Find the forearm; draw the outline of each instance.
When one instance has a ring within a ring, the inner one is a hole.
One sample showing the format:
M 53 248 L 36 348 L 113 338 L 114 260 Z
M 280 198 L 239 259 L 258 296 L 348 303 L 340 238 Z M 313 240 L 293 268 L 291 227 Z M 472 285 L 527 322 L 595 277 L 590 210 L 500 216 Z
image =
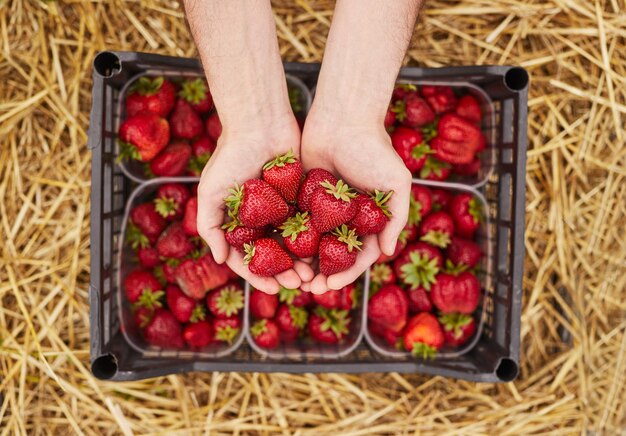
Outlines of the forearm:
M 413 31 L 421 0 L 404 0 L 384 2 L 377 0 L 338 0 L 326 46 L 323 63 L 316 92 L 316 113 L 323 113 L 330 117 L 340 114 L 348 114 L 357 122 L 382 122 L 401 65 Z
M 290 116 L 289 103 L 270 2 L 265 0 L 247 2 L 243 5 L 236 1 L 204 0 L 185 0 L 185 6 L 188 19 L 205 71 L 211 92 L 220 116 L 225 133 L 230 129 L 236 130 L 245 124 L 249 128 L 270 124 L 275 119 Z

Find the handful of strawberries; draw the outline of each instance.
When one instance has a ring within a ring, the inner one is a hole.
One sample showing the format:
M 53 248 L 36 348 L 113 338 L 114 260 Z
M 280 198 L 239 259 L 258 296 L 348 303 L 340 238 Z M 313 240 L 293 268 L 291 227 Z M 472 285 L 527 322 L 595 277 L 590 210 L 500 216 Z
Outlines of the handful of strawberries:
M 250 179 L 241 186 L 236 186 L 230 190 L 230 195 L 225 198 L 228 220 L 223 226 L 226 239 L 230 245 L 246 254 L 244 260 L 251 272 L 260 276 L 273 276 L 293 267 L 293 257 L 300 258 L 319 257 L 319 272 L 330 275 L 346 270 L 354 264 L 362 243 L 358 237 L 378 233 L 383 230 L 391 215 L 386 205 L 392 194 L 378 191 L 369 194 L 359 193 L 324 169 L 313 169 L 305 175 L 301 164 L 290 151 L 263 165 L 262 179 Z

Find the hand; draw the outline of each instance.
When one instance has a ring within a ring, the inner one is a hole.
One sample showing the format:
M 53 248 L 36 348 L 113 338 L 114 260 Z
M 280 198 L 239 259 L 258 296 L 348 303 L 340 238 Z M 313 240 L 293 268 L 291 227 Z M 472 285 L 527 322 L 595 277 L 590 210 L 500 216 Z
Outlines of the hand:
M 314 107 L 307 119 L 302 137 L 301 150 L 302 163 L 307 171 L 313 168 L 324 168 L 343 179 L 352 187 L 364 192 L 370 192 L 375 189 L 394 192 L 388 204 L 392 217 L 382 232 L 377 235 L 369 235 L 362 238 L 362 251 L 358 254 L 356 262 L 351 268 L 328 277 L 319 274 L 309 283 L 304 283 L 302 289 L 315 293 L 322 293 L 330 289 L 339 289 L 354 281 L 375 262 L 381 252 L 390 255 L 394 252 L 397 239 L 407 221 L 412 176 L 392 147 L 389 136 L 383 127 L 383 122 L 359 122 L 353 123 L 338 116 L 330 116 Z
M 225 218 L 224 198 L 235 183 L 241 184 L 251 178 L 259 178 L 262 165 L 276 156 L 291 150 L 298 157 L 299 151 L 300 133 L 295 118 L 290 115 L 270 124 L 236 130 L 230 129 L 225 125 L 214 154 L 204 168 L 198 188 L 198 216 L 197 220 L 199 233 L 209 246 L 217 263 L 226 262 L 230 268 L 256 288 L 270 294 L 278 293 L 280 285 L 290 288 L 298 288 L 302 281 L 310 281 L 314 275 L 312 268 L 306 263 L 299 261 L 294 262 L 294 268 L 286 271 L 274 277 L 263 277 L 252 274 L 244 263 L 242 253 L 228 245 L 221 227 Z

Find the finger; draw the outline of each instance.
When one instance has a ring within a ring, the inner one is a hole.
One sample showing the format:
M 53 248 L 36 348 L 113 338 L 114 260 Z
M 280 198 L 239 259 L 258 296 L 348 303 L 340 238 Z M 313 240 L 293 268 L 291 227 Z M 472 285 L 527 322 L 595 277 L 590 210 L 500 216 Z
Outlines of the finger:
M 380 249 L 387 255 L 392 255 L 395 249 L 398 236 L 405 226 L 408 219 L 410 194 L 411 190 L 411 176 L 408 171 L 399 177 L 399 181 L 394 188 L 394 193 L 387 204 L 392 215 L 390 220 L 385 227 L 382 232 L 378 235 L 379 239 Z
M 275 278 L 278 283 L 284 287 L 290 289 L 297 289 L 301 285 L 302 281 L 300 277 L 297 272 L 293 269 L 289 269 L 276 275 Z
M 328 291 L 329 289 L 326 282 L 326 276 L 322 274 L 318 274 L 311 282 L 311 286 L 310 291 L 314 294 L 322 294 Z
M 301 290 L 305 292 L 311 292 L 311 282 L 305 282 L 301 284 L 300 289 Z
M 365 238 L 363 242 L 363 248 L 357 257 L 355 264 L 348 269 L 339 273 L 329 276 L 327 280 L 327 286 L 331 289 L 340 289 L 358 279 L 360 275 L 368 269 L 376 260 L 380 255 L 380 250 L 378 241 L 376 235 L 370 235 Z
M 309 282 L 314 278 L 315 274 L 311 266 L 303 261 L 294 261 L 294 269 L 299 276 L 302 282 Z
M 229 246 L 224 236 L 221 226 L 224 220 L 223 204 L 221 200 L 215 200 L 215 193 L 206 188 L 207 184 L 201 182 L 198 189 L 197 229 L 199 234 L 208 245 L 216 262 L 219 264 L 223 263 L 227 258 L 229 253 Z
M 230 253 L 226 261 L 229 267 L 242 278 L 250 283 L 251 286 L 268 294 L 274 294 L 278 293 L 280 286 L 277 280 L 273 277 L 262 277 L 251 273 L 247 265 L 244 264 L 243 259 L 243 255 L 235 250 L 230 250 Z
M 219 264 L 224 263 L 229 255 L 230 247 L 225 238 L 224 233 L 221 229 L 214 229 L 216 228 L 205 230 L 203 234 L 198 227 L 199 234 L 207 244 L 215 261 Z

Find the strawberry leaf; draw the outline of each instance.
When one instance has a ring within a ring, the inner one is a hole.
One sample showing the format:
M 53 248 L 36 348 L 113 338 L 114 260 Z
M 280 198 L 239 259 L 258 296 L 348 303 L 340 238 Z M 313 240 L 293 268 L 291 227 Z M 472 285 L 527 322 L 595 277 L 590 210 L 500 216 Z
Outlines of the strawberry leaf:
M 358 240 L 355 229 L 349 229 L 346 224 L 342 224 L 341 226 L 336 228 L 332 233 L 337 237 L 338 241 L 345 243 L 349 252 L 350 252 L 354 249 L 361 251 L 362 242 Z
M 393 194 L 393 191 L 386 192 L 377 190 L 376 189 L 372 195 L 370 192 L 370 197 L 375 201 L 376 205 L 380 208 L 384 215 L 391 219 L 392 215 L 388 208 L 387 202 L 389 201 Z
M 391 111 L 396 114 L 396 119 L 401 122 L 405 120 L 406 118 L 406 103 L 402 100 L 397 100 L 390 108 Z
M 460 263 L 456 265 L 449 259 L 447 259 L 445 265 L 444 270 L 445 272 L 450 274 L 456 276 L 462 272 L 466 271 L 468 268 L 468 266 L 462 263 Z
M 188 102 L 192 104 L 199 104 L 203 100 L 207 98 L 207 87 L 203 79 L 198 78 L 194 80 L 188 80 L 182 83 L 181 88 L 178 95 Z
M 401 277 L 406 285 L 409 285 L 412 289 L 416 289 L 419 287 L 423 287 L 426 291 L 430 291 L 431 287 L 436 281 L 436 276 L 439 272 L 439 268 L 437 264 L 437 258 L 430 259 L 426 254 L 422 255 L 416 251 L 414 251 L 409 254 L 409 262 L 400 267 Z
M 454 335 L 456 339 L 460 338 L 463 334 L 462 327 L 469 325 L 473 320 L 472 316 L 464 314 L 456 313 L 450 314 L 443 314 L 439 316 L 439 320 L 443 327 L 445 331 L 454 331 Z
M 432 347 L 420 342 L 415 342 L 411 351 L 412 355 L 416 357 L 420 357 L 425 360 L 434 359 L 436 355 L 437 350 L 433 347 Z
M 482 212 L 482 208 L 480 203 L 476 198 L 472 198 L 469 202 L 468 209 L 470 214 L 474 219 L 475 223 L 480 223 L 484 220 Z
M 119 153 L 115 161 L 119 163 L 123 161 L 134 160 L 141 160 L 141 156 L 138 149 L 135 145 L 125 142 L 119 139 L 117 142 L 120 149 Z
M 300 295 L 301 291 L 298 289 L 289 289 L 282 286 L 280 288 L 279 295 L 279 299 L 280 301 L 289 305 L 292 305 L 296 297 Z
M 433 172 L 437 176 L 441 176 L 442 170 L 450 167 L 451 166 L 447 163 L 439 160 L 434 157 L 429 155 L 426 159 L 425 163 L 420 172 L 420 178 L 428 178 Z
M 234 328 L 230 326 L 223 326 L 225 327 L 218 328 L 215 334 L 215 339 L 231 344 L 239 332 L 239 328 Z
M 149 288 L 144 289 L 138 300 L 134 303 L 134 307 L 143 307 L 151 310 L 162 307 L 161 299 L 165 294 L 162 290 L 154 291 Z
M 429 154 L 433 154 L 434 152 L 430 147 L 430 146 L 424 143 L 421 143 L 414 147 L 411 152 L 412 157 L 418 160 L 425 156 Z
M 239 210 L 240 205 L 243 199 L 244 192 L 243 191 L 243 186 L 241 187 L 235 184 L 234 188 L 230 188 L 229 191 L 230 195 L 225 198 L 224 200 L 228 210 L 234 214 L 232 215 L 237 215 Z
M 246 254 L 244 257 L 244 264 L 249 264 L 254 256 L 255 252 L 255 246 L 252 242 L 252 244 L 244 244 L 244 251 Z
M 250 331 L 254 338 L 256 338 L 267 330 L 266 327 L 267 321 L 266 319 L 262 319 L 258 321 L 250 328 Z
M 138 227 L 131 221 L 129 220 L 126 235 L 126 241 L 130 244 L 131 248 L 135 250 L 139 248 L 147 248 L 150 244 L 148 239 Z
M 278 156 L 274 159 L 264 164 L 263 170 L 266 171 L 274 167 L 283 167 L 287 165 L 287 164 L 291 164 L 297 162 L 297 160 L 294 156 L 292 151 L 290 149 L 287 153 Z
M 445 248 L 449 245 L 451 241 L 450 236 L 448 233 L 440 231 L 430 231 L 420 238 L 421 241 L 429 243 L 437 247 L 441 248 Z
M 155 204 L 155 208 L 156 212 L 160 215 L 165 218 L 175 215 L 178 209 L 178 205 L 174 199 L 166 197 L 161 197 L 154 200 Z
M 290 306 L 289 311 L 292 321 L 293 325 L 299 329 L 303 329 L 306 325 L 308 321 L 308 313 L 306 309 L 300 307 Z

